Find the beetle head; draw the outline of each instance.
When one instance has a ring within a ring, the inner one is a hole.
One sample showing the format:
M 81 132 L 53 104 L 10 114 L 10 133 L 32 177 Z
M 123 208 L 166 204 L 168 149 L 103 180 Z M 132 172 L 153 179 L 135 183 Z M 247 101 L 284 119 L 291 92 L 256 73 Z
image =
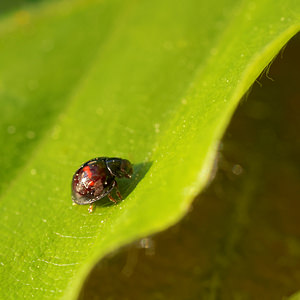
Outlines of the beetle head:
M 133 172 L 132 164 L 127 160 L 126 159 L 114 158 L 107 158 L 106 163 L 107 167 L 111 174 L 117 177 L 121 178 L 125 177 L 130 179 Z

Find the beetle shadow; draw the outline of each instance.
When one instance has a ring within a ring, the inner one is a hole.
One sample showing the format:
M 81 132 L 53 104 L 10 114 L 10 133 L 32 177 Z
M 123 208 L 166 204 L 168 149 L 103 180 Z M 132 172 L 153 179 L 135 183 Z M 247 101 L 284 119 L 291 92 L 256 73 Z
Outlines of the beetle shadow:
M 153 163 L 154 162 L 145 162 L 141 163 L 135 164 L 133 166 L 133 173 L 131 179 L 116 179 L 118 186 L 118 188 L 123 200 L 126 199 L 135 188 L 138 184 L 144 177 L 149 170 Z M 114 205 L 114 203 L 108 199 L 107 195 L 106 197 L 102 199 L 105 201 L 97 201 L 95 204 L 100 207 Z M 114 188 L 111 192 L 112 197 L 118 201 L 118 204 L 121 200 L 119 200 L 115 190 Z

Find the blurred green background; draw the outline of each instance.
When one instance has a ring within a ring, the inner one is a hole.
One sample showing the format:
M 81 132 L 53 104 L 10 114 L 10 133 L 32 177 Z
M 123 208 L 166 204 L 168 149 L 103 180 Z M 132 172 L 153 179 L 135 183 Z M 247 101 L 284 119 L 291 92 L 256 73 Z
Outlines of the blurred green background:
M 18 9 L 22 8 L 22 6 L 38 3 L 44 1 L 44 2 L 48 1 L 49 2 L 53 0 L 1 0 L 0 3 L 0 14 L 8 13 L 9 12 Z

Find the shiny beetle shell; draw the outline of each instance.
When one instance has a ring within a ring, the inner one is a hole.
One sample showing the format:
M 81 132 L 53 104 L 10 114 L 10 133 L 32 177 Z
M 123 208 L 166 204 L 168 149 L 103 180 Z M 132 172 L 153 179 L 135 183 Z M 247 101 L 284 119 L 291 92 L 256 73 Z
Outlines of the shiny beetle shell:
M 72 180 L 72 199 L 74 203 L 81 205 L 90 204 L 108 196 L 111 201 L 116 202 L 109 193 L 115 188 L 118 196 L 121 200 L 121 196 L 117 188 L 117 183 L 115 178 L 124 178 L 122 177 L 130 178 L 133 172 L 132 165 L 128 160 L 117 158 L 99 157 L 90 160 L 83 164 L 75 173 Z

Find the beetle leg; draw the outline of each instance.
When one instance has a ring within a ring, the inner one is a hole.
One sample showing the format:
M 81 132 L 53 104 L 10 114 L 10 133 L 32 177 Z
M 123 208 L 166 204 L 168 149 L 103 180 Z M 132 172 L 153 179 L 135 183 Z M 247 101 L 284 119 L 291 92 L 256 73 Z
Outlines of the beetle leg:
M 109 200 L 116 204 L 117 204 L 117 202 L 111 195 L 111 194 L 106 195 L 108 196 Z
M 117 188 L 116 193 L 120 200 L 122 200 L 122 197 L 118 189 Z
M 93 212 L 95 207 L 94 203 L 92 203 L 89 207 L 88 209 L 89 213 L 92 213 Z
M 122 200 L 122 197 L 118 189 L 118 185 L 116 181 L 115 180 L 115 185 L 116 193 L 119 199 Z

